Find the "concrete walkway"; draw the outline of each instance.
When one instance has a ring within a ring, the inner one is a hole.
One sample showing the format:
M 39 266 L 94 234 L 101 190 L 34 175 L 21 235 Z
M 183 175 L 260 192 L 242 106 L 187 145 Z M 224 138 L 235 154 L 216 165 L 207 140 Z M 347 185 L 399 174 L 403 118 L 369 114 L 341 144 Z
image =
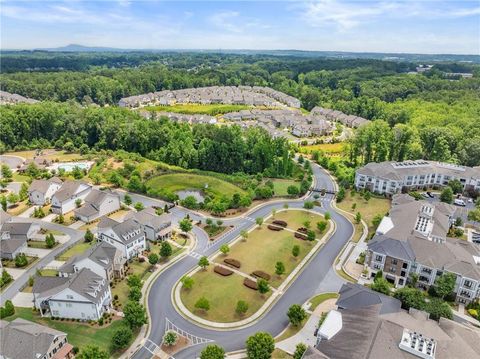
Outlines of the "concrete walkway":
M 309 346 L 315 346 L 316 342 L 316 338 L 314 334 L 320 320 L 320 316 L 312 313 L 303 328 L 296 334 L 276 344 L 275 346 L 291 355 L 295 352 L 296 344 L 303 343 Z
M 16 307 L 20 307 L 29 308 L 33 307 L 33 293 L 30 293 L 18 292 L 12 300 L 13 305 Z

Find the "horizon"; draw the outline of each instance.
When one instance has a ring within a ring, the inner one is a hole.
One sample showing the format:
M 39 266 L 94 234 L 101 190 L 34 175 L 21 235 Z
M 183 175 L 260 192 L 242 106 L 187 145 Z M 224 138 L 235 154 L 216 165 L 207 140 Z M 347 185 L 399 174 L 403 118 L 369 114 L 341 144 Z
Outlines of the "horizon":
M 180 51 L 184 50 L 195 51 L 306 51 L 366 53 L 476 55 L 480 54 L 480 44 L 478 37 L 480 26 L 480 7 L 477 1 L 365 1 L 324 0 L 312 1 L 265 1 L 261 2 L 239 1 L 180 1 L 77 1 L 22 2 L 2 0 L 1 23 L 1 50 L 5 51 L 47 49 L 77 44 L 87 47 L 105 47 L 123 50 Z

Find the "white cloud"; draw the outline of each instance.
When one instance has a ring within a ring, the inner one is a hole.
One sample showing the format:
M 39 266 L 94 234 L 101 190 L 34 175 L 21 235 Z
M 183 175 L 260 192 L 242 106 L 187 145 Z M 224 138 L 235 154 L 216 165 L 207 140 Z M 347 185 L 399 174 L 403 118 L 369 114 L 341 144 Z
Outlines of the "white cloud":
M 225 30 L 230 32 L 239 33 L 243 31 L 243 27 L 239 25 L 241 23 L 239 19 L 240 13 L 236 11 L 221 11 L 214 14 L 209 17 L 210 22 L 216 27 L 221 30 Z

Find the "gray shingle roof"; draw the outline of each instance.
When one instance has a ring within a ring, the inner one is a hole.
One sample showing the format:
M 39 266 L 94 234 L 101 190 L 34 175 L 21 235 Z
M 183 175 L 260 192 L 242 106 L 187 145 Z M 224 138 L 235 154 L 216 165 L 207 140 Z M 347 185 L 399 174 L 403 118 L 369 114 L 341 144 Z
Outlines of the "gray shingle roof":
M 66 336 L 66 333 L 44 326 L 19 318 L 17 318 L 10 323 L 2 320 L 0 328 L 1 337 L 0 356 L 5 358 L 16 359 L 37 359 L 42 357 L 46 354 L 55 338 L 61 336 Z
M 98 244 L 81 254 L 76 256 L 73 256 L 60 267 L 59 271 L 63 273 L 74 273 L 74 264 L 79 261 L 86 258 L 90 259 L 104 268 L 107 269 L 111 268 L 113 265 L 115 257 L 117 252 L 119 252 L 117 248 L 106 242 L 100 242 Z
M 68 181 L 64 182 L 60 189 L 56 192 L 54 196 L 61 202 L 73 196 L 81 185 L 83 184 L 87 184 L 86 182 L 82 181 Z
M 171 225 L 172 217 L 171 213 L 165 213 L 159 216 L 155 212 L 155 208 L 149 207 L 144 209 L 139 212 L 129 212 L 125 218 L 126 219 L 133 219 L 137 222 L 145 226 L 152 227 L 156 232 Z
M 345 309 L 352 309 L 365 307 L 373 305 L 381 305 L 380 310 L 380 314 L 396 312 L 401 311 L 401 302 L 397 299 L 371 290 L 359 284 L 347 283 L 343 284 L 339 292 L 340 296 L 335 304 L 340 308 Z
M 9 239 L 7 240 L 0 240 L 0 252 L 3 254 L 10 254 L 10 255 L 26 244 L 26 240 L 22 239 Z
M 52 184 L 52 183 L 61 184 L 62 182 L 59 178 L 55 177 L 51 177 L 53 178 L 47 180 L 43 179 L 37 180 L 32 181 L 31 185 L 30 185 L 28 190 L 29 192 L 36 191 L 40 192 L 44 194 L 46 193 L 49 188 Z

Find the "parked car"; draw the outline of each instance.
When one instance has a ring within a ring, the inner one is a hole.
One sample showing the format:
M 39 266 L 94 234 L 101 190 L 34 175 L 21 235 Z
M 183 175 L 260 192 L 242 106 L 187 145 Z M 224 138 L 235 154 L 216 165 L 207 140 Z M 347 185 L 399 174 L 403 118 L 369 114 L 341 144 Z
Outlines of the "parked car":
M 454 200 L 454 204 L 458 206 L 466 206 L 466 204 L 464 200 L 460 199 L 458 199 L 458 198 Z
M 435 196 L 429 191 L 426 192 L 426 193 L 430 198 L 434 198 Z

